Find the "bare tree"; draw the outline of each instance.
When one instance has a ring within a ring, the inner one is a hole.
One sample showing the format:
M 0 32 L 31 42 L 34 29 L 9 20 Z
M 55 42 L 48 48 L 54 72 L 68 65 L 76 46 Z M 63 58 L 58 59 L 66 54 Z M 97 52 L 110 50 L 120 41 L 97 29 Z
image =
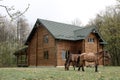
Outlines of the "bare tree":
M 5 5 L 1 5 L 0 3 L 0 7 L 3 7 L 6 11 L 7 15 L 9 16 L 11 20 L 13 20 L 19 17 L 25 13 L 29 8 L 30 4 L 28 4 L 27 8 L 24 8 L 26 9 L 22 12 L 18 10 L 16 12 L 12 13 L 11 12 L 16 10 L 13 5 L 10 7 L 9 7 Z M 0 1 L 4 1 L 2 0 L 0 0 Z
M 73 20 L 72 23 L 72 24 L 77 26 L 81 26 L 82 24 L 80 20 L 80 19 L 77 18 Z
M 20 17 L 19 19 L 18 17 L 17 24 L 17 39 L 18 39 L 20 44 L 23 45 L 24 45 L 24 41 L 25 42 L 30 31 L 29 24 L 28 24 L 26 19 L 24 17 Z
M 0 4 L 0 7 L 4 8 L 6 11 L 7 15 L 3 16 L 0 15 L 0 66 L 12 66 L 15 61 L 14 58 L 13 53 L 17 50 L 19 49 L 16 47 L 20 45 L 17 43 L 18 39 L 17 41 L 17 36 L 16 36 L 18 25 L 16 28 L 15 22 L 12 20 L 16 20 L 20 18 L 18 17 L 20 17 L 28 10 L 30 5 L 28 3 L 28 5 L 22 12 L 18 10 L 15 9 L 13 5 L 9 7 L 10 6 Z M 25 33 L 26 35 L 25 31 L 23 32 L 24 29 L 25 29 L 26 30 L 25 26 L 26 23 L 26 26 L 28 26 L 26 22 L 24 23 L 24 19 L 22 23 L 22 20 L 19 21 L 23 24 L 25 25 L 23 25 L 19 24 L 22 26 L 24 26 L 24 28 L 23 30 L 20 31 L 20 35 L 21 35 L 23 39 L 25 37 Z M 9 16 L 10 20 L 10 21 L 5 17 L 8 16 Z M 21 34 L 23 33 L 24 35 L 24 36 L 22 35 Z M 4 0 L 0 0 L 0 2 L 2 1 Z M 23 40 L 22 41 L 23 43 Z

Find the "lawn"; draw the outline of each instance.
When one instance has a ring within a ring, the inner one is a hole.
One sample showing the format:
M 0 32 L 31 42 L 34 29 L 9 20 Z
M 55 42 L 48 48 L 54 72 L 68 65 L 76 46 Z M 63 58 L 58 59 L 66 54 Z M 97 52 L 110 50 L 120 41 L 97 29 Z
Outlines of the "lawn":
M 73 68 L 69 68 L 71 69 L 69 71 L 65 71 L 64 68 L 58 68 L 48 67 L 50 68 L 44 67 L 46 68 L 42 67 L 38 67 L 40 68 L 0 68 L 0 80 L 120 80 L 120 67 L 99 67 L 99 72 L 94 72 L 94 68 L 85 68 L 86 71 L 84 72 L 80 71 L 80 72 L 76 70 L 74 72 Z

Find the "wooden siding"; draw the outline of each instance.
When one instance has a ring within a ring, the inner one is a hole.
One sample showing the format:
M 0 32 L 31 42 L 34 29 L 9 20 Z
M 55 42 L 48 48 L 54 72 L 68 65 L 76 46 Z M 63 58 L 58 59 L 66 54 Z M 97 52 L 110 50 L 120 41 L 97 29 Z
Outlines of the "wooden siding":
M 98 38 L 94 35 L 96 34 L 91 33 L 85 40 L 85 51 L 86 53 L 93 52 L 94 53 L 98 52 Z M 88 38 L 93 38 L 94 40 L 94 42 L 88 42 Z
M 29 48 L 28 46 L 29 50 L 28 48 L 29 52 L 29 66 L 55 66 L 56 64 L 56 55 L 55 40 L 54 38 L 43 25 L 40 25 L 37 30 L 36 32 L 31 40 L 30 44 L 29 42 Z M 44 51 L 48 51 L 49 57 L 48 59 L 44 59 Z M 48 43 L 44 43 L 43 38 L 45 35 L 48 35 L 48 41 L 49 39 Z
M 91 52 L 95 53 L 99 52 L 103 50 L 103 45 L 100 45 L 99 38 L 93 33 L 92 33 L 89 35 L 88 36 L 85 40 L 85 46 L 84 50 L 85 48 L 85 53 L 87 53 Z M 103 58 L 100 58 L 98 62 L 99 62 L 99 65 L 103 65 L 104 63 L 103 62 Z M 94 40 L 94 42 L 88 42 L 88 38 L 93 38 Z M 90 62 L 86 62 L 86 65 L 92 64 Z M 104 54 L 99 54 L 98 57 L 103 55 Z
M 57 42 L 57 66 L 63 66 L 65 62 L 65 59 L 62 59 L 62 53 L 63 49 L 64 51 L 68 50 L 73 53 L 75 53 L 73 51 L 75 47 L 74 44 L 74 42 L 70 41 L 59 40 L 55 41 Z
M 37 37 L 36 39 L 36 33 L 31 40 L 28 47 L 29 53 L 28 52 L 29 58 L 29 65 L 31 66 L 35 66 L 36 64 L 36 41 Z
M 77 55 L 79 53 L 84 53 L 84 49 L 85 45 L 84 44 L 84 40 L 79 40 L 81 41 L 76 41 L 76 45 L 75 43 L 76 47 L 75 46 L 77 53 L 76 51 Z
M 73 41 L 69 41 L 61 40 L 57 40 L 57 66 L 64 66 L 65 60 L 66 59 L 62 59 L 62 51 L 64 50 L 65 51 L 69 51 L 70 53 L 77 54 L 80 52 L 78 51 L 83 52 L 83 48 L 82 48 L 84 44 L 83 45 L 83 41 L 75 41 L 77 42 Z
M 88 36 L 85 40 L 72 41 L 64 40 L 55 40 L 55 39 L 52 35 L 43 25 L 40 25 L 37 30 L 36 32 L 29 43 L 28 52 L 29 52 L 28 55 L 29 66 L 64 66 L 65 60 L 66 59 L 62 59 L 62 50 L 67 51 L 67 50 L 74 54 L 77 54 L 81 52 L 82 53 L 86 52 L 86 53 L 90 52 L 94 52 L 95 53 L 99 51 L 102 51 L 103 49 L 103 45 L 99 45 L 99 41 L 97 40 L 99 40 L 96 35 L 92 33 L 89 35 Z M 49 55 L 49 58 L 48 59 L 44 59 L 44 51 L 48 51 Z M 44 43 L 43 39 L 45 35 L 48 35 L 48 43 Z M 88 38 L 94 38 L 94 42 L 92 43 L 93 42 L 88 42 Z M 103 61 L 102 59 L 99 61 L 101 65 L 102 63 L 103 65 Z

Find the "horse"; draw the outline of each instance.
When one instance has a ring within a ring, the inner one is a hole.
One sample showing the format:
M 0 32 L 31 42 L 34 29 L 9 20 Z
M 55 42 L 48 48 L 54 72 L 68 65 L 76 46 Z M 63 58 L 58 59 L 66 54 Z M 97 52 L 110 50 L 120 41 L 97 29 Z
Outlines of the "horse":
M 79 58 L 77 58 L 81 55 L 79 54 L 75 54 L 69 53 L 66 59 L 65 64 L 65 70 L 69 70 L 70 63 L 72 63 L 72 65 L 75 71 L 75 67 L 77 67 L 79 62 L 78 63 L 79 59 L 78 61 Z
M 77 61 L 79 65 L 78 71 L 80 71 L 81 66 L 82 67 L 82 71 L 84 71 L 85 62 L 90 62 L 94 63 L 95 68 L 95 72 L 98 72 L 98 68 L 99 62 L 100 59 L 105 58 L 109 61 L 108 63 L 110 63 L 110 59 L 111 59 L 110 54 L 109 55 L 108 51 L 99 51 L 101 52 L 93 53 L 83 53 L 78 57 L 79 59 L 78 60 L 80 61 Z M 105 65 L 104 63 L 102 64 Z M 104 59 L 102 60 L 104 61 Z
M 78 67 L 78 71 L 80 71 L 81 66 L 82 67 L 82 71 L 84 71 L 85 61 L 90 62 L 95 62 L 96 65 L 95 64 L 96 70 L 97 73 L 97 64 L 96 63 L 97 63 L 96 59 L 97 61 L 95 54 L 93 53 L 89 53 L 75 54 L 69 53 L 67 58 L 65 62 L 65 70 L 69 70 L 70 63 L 72 63 L 72 65 L 75 71 L 75 67 Z
M 78 67 L 78 71 L 80 71 L 81 66 L 82 67 L 82 71 L 86 71 L 84 70 L 85 62 L 90 62 L 94 63 L 95 68 L 95 72 L 99 72 L 98 71 L 99 60 L 104 57 L 108 59 L 109 61 L 111 58 L 108 52 L 109 51 L 99 51 L 101 52 L 93 53 L 87 53 L 75 54 L 69 53 L 66 59 L 65 64 L 65 70 L 69 70 L 70 63 L 72 63 L 72 65 L 75 71 L 75 67 Z
M 78 63 L 79 61 L 79 66 L 78 70 L 79 72 L 81 67 L 82 67 L 82 71 L 86 71 L 84 70 L 85 62 L 94 62 L 95 70 L 95 72 L 98 72 L 98 56 L 94 53 L 83 53 L 77 58 L 79 58 L 78 61 L 79 59 Z

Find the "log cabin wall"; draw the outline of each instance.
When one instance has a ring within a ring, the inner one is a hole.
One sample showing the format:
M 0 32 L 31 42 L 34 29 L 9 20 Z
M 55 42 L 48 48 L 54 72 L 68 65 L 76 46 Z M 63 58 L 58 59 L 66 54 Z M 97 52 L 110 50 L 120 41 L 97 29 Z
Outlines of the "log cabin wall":
M 39 25 L 38 33 L 39 37 L 38 35 L 38 65 L 41 66 L 55 66 L 56 64 L 56 54 L 55 41 L 54 37 L 52 36 L 46 28 L 41 25 L 40 27 Z M 48 55 L 49 55 L 48 59 L 44 59 L 44 52 L 47 51 L 48 51 Z M 48 43 L 46 43 L 44 42 L 44 38 L 47 34 L 48 38 Z
M 55 40 L 54 38 L 43 25 L 40 25 L 34 35 L 33 38 L 32 38 L 30 43 L 29 44 L 29 50 L 28 48 L 29 52 L 29 65 L 32 66 L 56 66 L 56 55 Z M 44 42 L 44 38 L 47 34 L 48 38 L 48 43 L 46 43 Z M 45 54 L 44 56 L 45 51 L 47 51 L 48 55 L 47 54 L 48 58 L 45 58 Z
M 85 52 L 87 53 L 91 52 L 95 53 L 103 51 L 103 45 L 100 45 L 99 38 L 93 33 L 91 33 L 85 40 Z M 104 64 L 103 61 L 103 57 L 100 57 L 104 55 L 103 54 L 99 54 L 98 56 L 99 60 L 98 61 L 99 65 L 103 65 Z M 91 39 L 89 38 L 93 39 L 93 42 L 91 42 L 87 39 Z M 88 65 L 90 63 L 86 64 L 88 63 L 85 64 Z
M 98 39 L 95 35 L 94 33 L 90 33 L 86 39 L 85 40 L 85 53 L 90 53 L 88 52 L 97 53 L 99 48 L 98 49 L 99 45 L 98 47 L 99 42 L 98 44 Z M 85 63 L 86 66 L 90 66 L 94 64 L 94 63 L 89 62 L 85 62 Z
M 28 52 L 28 61 L 29 59 L 28 65 L 31 66 L 35 66 L 36 64 L 36 38 L 37 40 L 36 36 L 37 37 L 35 33 L 34 35 L 28 45 L 29 45 L 28 48 L 29 52 L 28 50 L 29 54 Z
M 104 60 L 103 62 L 104 58 L 105 57 L 100 57 L 104 55 L 105 54 L 99 54 L 98 56 L 99 60 L 99 62 L 98 60 L 99 65 L 104 65 Z M 99 52 L 103 51 L 103 45 L 100 45 L 99 43 Z
M 95 35 L 94 33 L 90 33 L 90 34 L 85 40 L 85 52 L 87 53 L 91 52 L 95 53 L 98 52 L 98 48 L 99 50 L 98 46 L 99 48 L 98 44 L 99 46 L 98 39 Z
M 64 66 L 64 64 L 66 59 L 62 58 L 62 52 L 65 51 L 63 52 L 68 51 L 72 53 L 76 53 L 74 52 L 76 48 L 75 43 L 76 42 L 71 41 L 59 40 L 55 41 L 58 43 L 56 43 L 57 47 L 57 66 Z
M 102 51 L 103 51 L 103 45 L 99 44 L 99 52 Z
M 85 48 L 84 44 L 84 40 L 83 40 L 76 41 L 76 45 L 75 43 L 76 47 L 76 53 L 79 54 L 84 53 L 84 46 Z

